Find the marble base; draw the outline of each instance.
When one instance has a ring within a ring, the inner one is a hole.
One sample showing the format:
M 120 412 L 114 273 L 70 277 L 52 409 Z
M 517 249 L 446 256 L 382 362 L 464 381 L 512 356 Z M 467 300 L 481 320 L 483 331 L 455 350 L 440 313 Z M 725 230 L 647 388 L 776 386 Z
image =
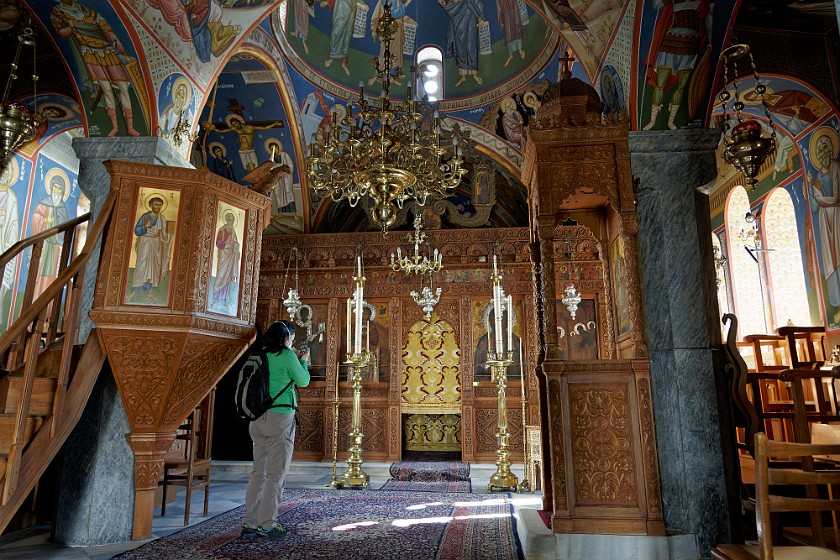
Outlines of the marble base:
M 63 460 L 53 540 L 57 543 L 73 546 L 95 546 L 131 540 L 134 495 L 133 456 L 124 436 L 131 430 L 113 377 L 107 364 L 100 374 L 81 419 L 63 447 Z
M 522 545 L 524 558 L 528 560 L 586 560 L 599 559 L 622 560 L 695 560 L 699 558 L 696 538 L 690 534 L 683 534 L 658 537 L 635 535 L 553 534 L 546 526 L 536 509 L 522 508 L 517 511 L 517 532 Z

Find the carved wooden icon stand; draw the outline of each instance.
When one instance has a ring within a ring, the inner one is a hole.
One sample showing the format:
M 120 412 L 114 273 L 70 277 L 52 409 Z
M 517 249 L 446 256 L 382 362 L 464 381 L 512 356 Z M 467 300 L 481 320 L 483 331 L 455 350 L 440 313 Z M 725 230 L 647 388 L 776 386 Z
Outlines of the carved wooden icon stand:
M 536 239 L 531 257 L 539 264 L 535 287 L 540 345 L 546 348 L 545 358 L 537 367 L 540 389 L 542 434 L 543 508 L 553 512 L 551 529 L 557 533 L 664 535 L 649 369 L 644 333 L 637 245 L 637 219 L 630 166 L 627 118 L 602 123 L 597 93 L 574 78 L 549 86 L 530 131 L 522 174 L 523 182 L 529 186 L 532 236 Z M 561 339 L 564 334 L 558 319 L 566 320 L 570 314 L 560 302 L 566 284 L 574 284 L 593 309 L 592 322 L 597 329 L 597 355 L 582 357 L 570 356 Z
M 135 457 L 135 498 L 132 538 L 137 540 L 151 537 L 154 493 L 162 472 L 165 455 L 174 440 L 176 429 L 211 389 L 253 338 L 257 295 L 252 279 L 258 276 L 262 231 L 269 218 L 269 198 L 206 171 L 115 161 L 104 162 L 112 178 L 112 189 L 118 192 L 117 207 L 110 224 L 100 263 L 94 306 L 90 314 L 107 355 L 131 426 L 127 439 Z

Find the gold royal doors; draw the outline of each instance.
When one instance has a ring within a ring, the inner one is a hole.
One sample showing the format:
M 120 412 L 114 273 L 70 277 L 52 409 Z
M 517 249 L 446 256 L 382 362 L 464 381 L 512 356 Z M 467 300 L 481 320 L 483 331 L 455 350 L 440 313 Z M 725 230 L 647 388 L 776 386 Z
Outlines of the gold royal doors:
M 412 325 L 407 332 L 402 354 L 403 372 L 401 395 L 401 408 L 403 423 L 404 451 L 461 451 L 461 397 L 460 352 L 455 331 L 451 324 L 439 318 L 434 312 L 428 322 L 421 320 Z

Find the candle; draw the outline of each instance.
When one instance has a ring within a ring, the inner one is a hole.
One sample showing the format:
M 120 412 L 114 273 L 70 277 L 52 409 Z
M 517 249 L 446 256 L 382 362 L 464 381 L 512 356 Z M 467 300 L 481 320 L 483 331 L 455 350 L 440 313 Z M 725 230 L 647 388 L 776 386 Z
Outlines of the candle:
M 498 275 L 497 261 L 497 257 L 494 253 L 493 260 L 493 274 L 494 276 Z M 495 296 L 495 291 L 494 293 L 494 298 Z
M 360 355 L 361 351 L 362 319 L 363 309 L 362 305 L 363 297 L 363 285 L 361 281 L 361 257 L 359 256 L 357 261 L 358 265 L 358 277 L 356 292 L 356 308 L 355 327 L 354 331 L 355 337 L 355 353 Z
M 276 148 L 276 144 L 272 144 L 271 161 L 273 164 L 274 162 L 275 152 Z
M 501 300 L 500 285 L 494 285 L 494 300 L 495 338 L 497 359 L 504 353 L 502 333 L 502 319 Z
M 346 347 L 348 355 L 351 353 L 351 301 L 348 297 L 347 304 L 347 309 L 346 332 Z
M 508 294 L 507 299 L 507 328 L 508 330 L 507 335 L 508 344 L 507 348 L 508 352 L 511 352 L 513 348 L 513 321 L 512 296 Z
M 370 320 L 369 320 L 367 325 L 366 336 L 366 348 L 369 352 L 370 350 Z

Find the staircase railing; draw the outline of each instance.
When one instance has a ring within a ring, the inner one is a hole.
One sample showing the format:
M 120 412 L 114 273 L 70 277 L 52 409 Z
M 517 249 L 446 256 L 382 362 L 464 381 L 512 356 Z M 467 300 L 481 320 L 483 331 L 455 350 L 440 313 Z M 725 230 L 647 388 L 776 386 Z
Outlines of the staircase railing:
M 25 431 L 38 361 L 42 348 L 48 348 L 63 330 L 64 335 L 56 391 L 52 408 L 52 421 L 44 423 L 44 429 L 49 425 L 50 437 L 54 437 L 69 384 L 85 270 L 88 261 L 111 216 L 118 196 L 113 190 L 105 199 L 100 215 L 89 229 L 84 246 L 78 255 L 73 255 L 77 226 L 90 220 L 89 213 L 18 242 L 0 256 L 0 269 L 21 255 L 24 250 L 31 247 L 32 253 L 20 316 L 9 327 L 0 337 L 0 356 L 7 355 L 6 364 L 9 371 L 23 369 L 22 389 L 16 412 L 10 449 L 7 461 L 0 505 L 5 506 L 15 492 L 18 481 L 23 453 L 27 443 Z M 35 285 L 40 265 L 41 253 L 46 240 L 56 235 L 63 235 L 63 246 L 60 255 L 58 277 L 33 301 Z

